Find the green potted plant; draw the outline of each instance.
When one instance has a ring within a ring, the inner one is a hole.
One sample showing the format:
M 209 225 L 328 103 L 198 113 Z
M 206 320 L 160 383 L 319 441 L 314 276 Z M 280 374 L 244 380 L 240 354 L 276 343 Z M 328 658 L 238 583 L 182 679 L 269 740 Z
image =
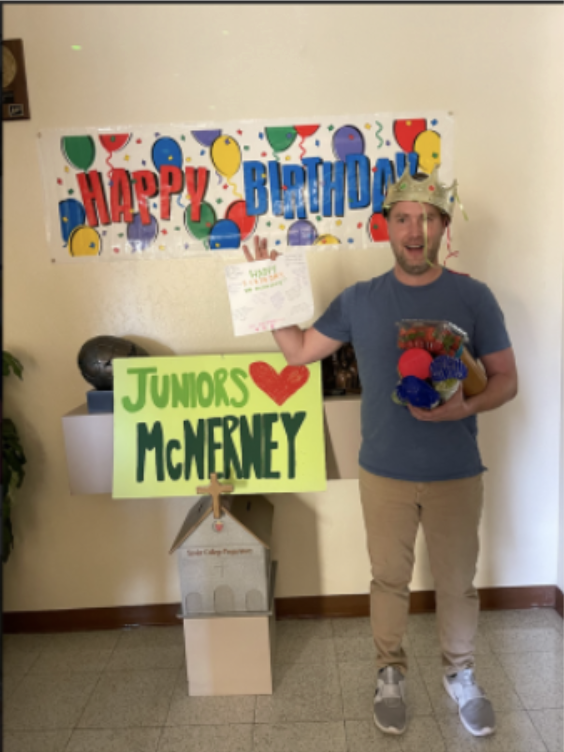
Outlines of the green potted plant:
M 8 559 L 14 544 L 14 540 L 11 516 L 14 490 L 21 487 L 25 474 L 24 466 L 26 459 L 15 424 L 10 418 L 2 417 L 2 424 L 2 520 L 3 524 L 2 537 L 2 559 L 4 564 Z M 3 351 L 3 378 L 13 373 L 22 380 L 23 366 L 19 360 L 6 351 Z

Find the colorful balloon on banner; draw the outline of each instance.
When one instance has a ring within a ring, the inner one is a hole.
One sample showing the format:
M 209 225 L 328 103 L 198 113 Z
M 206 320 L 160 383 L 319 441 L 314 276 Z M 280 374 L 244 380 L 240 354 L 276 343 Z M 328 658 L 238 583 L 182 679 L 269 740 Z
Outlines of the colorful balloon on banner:
M 99 139 L 102 145 L 110 154 L 123 148 L 124 148 L 131 138 L 131 134 L 99 134 Z
M 133 221 L 127 225 L 127 238 L 133 252 L 142 252 L 151 246 L 154 242 L 158 234 L 159 229 L 157 219 L 151 215 L 149 224 L 142 224 L 140 212 L 133 215 Z
M 364 138 L 359 129 L 353 126 L 347 125 L 338 129 L 333 136 L 332 148 L 335 155 L 340 161 L 345 161 L 347 156 L 352 155 L 364 154 L 365 146 Z
M 183 161 L 183 157 L 181 148 L 175 140 L 169 137 L 163 137 L 156 140 L 152 146 L 151 155 L 153 163 L 158 172 L 162 166 L 174 166 L 182 169 Z
M 241 152 L 238 144 L 236 140 L 230 136 L 226 135 L 222 135 L 215 140 L 211 147 L 210 155 L 215 168 L 221 175 L 225 176 L 228 180 L 234 176 L 239 169 L 241 164 Z
M 334 236 L 330 234 L 326 234 L 318 237 L 315 241 L 313 245 L 340 245 L 340 240 Z
M 240 230 L 241 240 L 245 241 L 253 232 L 256 226 L 258 217 L 256 216 L 248 216 L 246 209 L 246 203 L 243 199 L 232 203 L 226 210 L 225 218 L 234 221 Z
M 300 125 L 298 126 L 293 126 L 296 132 L 300 138 L 306 138 L 316 133 L 315 132 L 319 129 L 320 125 Z
M 298 126 L 294 126 L 297 133 L 301 140 L 299 146 L 301 153 L 301 160 L 306 155 L 306 151 L 303 145 L 305 139 L 316 133 L 320 126 L 318 125 L 302 125 Z
M 419 156 L 419 168 L 425 173 L 430 174 L 435 167 L 440 165 L 441 161 L 441 137 L 437 132 L 430 130 L 426 130 L 415 138 L 414 146 L 414 150 Z
M 77 227 L 84 224 L 86 213 L 84 206 L 78 201 L 72 198 L 59 202 L 59 213 L 61 229 L 61 235 L 65 244 L 67 243 L 72 232 Z
M 239 228 L 234 221 L 228 219 L 224 219 L 217 222 L 211 230 L 209 238 L 210 250 L 218 250 L 239 248 L 241 240 L 241 236 Z
M 185 215 L 185 224 L 187 229 L 196 240 L 207 241 L 212 228 L 216 222 L 216 215 L 212 206 L 206 202 L 202 202 L 200 208 L 200 219 L 196 221 L 191 220 L 191 204 L 186 208 Z
M 291 225 L 288 231 L 288 246 L 300 246 L 313 245 L 318 237 L 318 232 L 314 225 L 309 220 L 298 220 Z
M 69 252 L 72 257 L 86 257 L 99 255 L 101 251 L 101 242 L 99 234 L 94 228 L 87 226 L 79 226 L 72 231 L 69 240 Z
M 395 120 L 393 124 L 393 131 L 395 139 L 402 150 L 406 152 L 412 152 L 414 149 L 414 143 L 417 136 L 427 129 L 427 119 L 419 118 L 417 119 L 403 119 Z
M 61 139 L 61 150 L 65 158 L 73 168 L 83 171 L 88 171 L 94 161 L 96 154 L 95 142 L 91 136 L 66 136 Z
M 207 148 L 209 148 L 218 137 L 222 134 L 222 130 L 197 130 L 195 131 L 191 131 L 192 135 L 199 144 Z
M 372 242 L 384 242 L 389 240 L 387 225 L 387 223 L 382 213 L 375 213 L 368 219 L 367 227 L 368 235 Z
M 298 134 L 296 128 L 289 126 L 283 127 L 266 127 L 265 132 L 268 142 L 273 150 L 276 152 L 282 152 L 289 148 L 294 142 Z
M 111 155 L 115 152 L 125 147 L 131 138 L 131 134 L 99 134 L 99 139 L 103 147 L 108 151 L 108 155 L 105 161 L 110 168 L 110 172 L 108 174 L 108 178 L 111 179 L 111 175 L 114 168 L 111 162 Z

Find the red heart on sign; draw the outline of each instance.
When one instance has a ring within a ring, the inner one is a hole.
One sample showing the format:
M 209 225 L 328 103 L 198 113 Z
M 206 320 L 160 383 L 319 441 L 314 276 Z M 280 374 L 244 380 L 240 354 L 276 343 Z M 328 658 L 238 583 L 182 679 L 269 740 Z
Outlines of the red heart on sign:
M 276 404 L 280 406 L 303 386 L 308 380 L 310 373 L 307 366 L 287 366 L 278 374 L 272 366 L 267 363 L 258 361 L 250 364 L 249 368 L 249 372 L 255 384 L 273 400 Z

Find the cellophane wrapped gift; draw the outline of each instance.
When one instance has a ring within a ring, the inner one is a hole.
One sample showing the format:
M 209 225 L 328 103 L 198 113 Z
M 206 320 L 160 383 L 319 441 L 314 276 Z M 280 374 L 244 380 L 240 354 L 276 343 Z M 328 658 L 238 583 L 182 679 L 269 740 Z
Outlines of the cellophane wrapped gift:
M 449 400 L 457 391 L 461 382 L 467 375 L 467 369 L 460 357 L 468 338 L 466 333 L 451 322 L 440 320 L 403 319 L 398 324 L 398 347 L 402 352 L 398 364 L 400 380 L 392 396 L 393 401 L 403 406 L 410 404 L 415 407 L 433 409 Z

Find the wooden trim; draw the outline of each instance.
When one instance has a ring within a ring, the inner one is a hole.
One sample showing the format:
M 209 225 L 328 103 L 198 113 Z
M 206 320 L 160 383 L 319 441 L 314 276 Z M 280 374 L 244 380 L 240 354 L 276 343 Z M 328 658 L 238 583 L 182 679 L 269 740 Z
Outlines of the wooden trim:
M 415 613 L 413 614 L 435 612 L 435 591 L 418 591 L 410 593 L 410 604 L 409 613 Z
M 276 620 L 287 619 L 312 618 L 331 618 L 365 616 L 369 616 L 369 594 L 354 594 L 352 595 L 320 596 L 312 596 L 281 598 L 275 599 Z
M 119 629 L 136 626 L 170 626 L 179 624 L 180 603 L 131 606 L 85 609 L 22 612 L 8 612 L 3 614 L 3 633 L 31 633 L 68 632 L 113 629 Z M 276 619 L 360 617 L 369 615 L 369 594 L 353 594 L 330 596 L 310 596 L 275 599 Z M 534 586 L 530 587 L 486 588 L 479 590 L 480 601 L 482 610 L 525 609 L 543 607 L 554 608 L 563 617 L 563 593 L 557 586 Z M 410 613 L 434 612 L 435 608 L 435 591 L 419 591 L 410 594 Z
M 561 618 L 564 618 L 563 608 L 564 604 L 564 596 L 562 590 L 556 586 L 555 591 L 555 608 Z
M 130 606 L 84 609 L 20 612 L 8 612 L 3 614 L 3 633 L 48 632 L 69 632 L 114 629 L 119 629 L 134 626 L 150 626 L 177 625 L 181 622 L 176 615 L 180 613 L 180 603 L 175 604 L 162 604 L 139 606 Z
M 369 594 L 364 595 L 316 596 L 276 599 L 276 619 L 364 616 L 369 616 Z M 557 608 L 556 586 L 534 586 L 529 587 L 485 588 L 479 590 L 481 610 L 527 609 L 541 607 Z M 417 591 L 410 594 L 410 614 L 435 612 L 435 591 Z
M 525 587 L 485 588 L 479 590 L 480 601 L 482 610 L 489 610 L 522 609 L 544 607 L 549 607 L 554 608 L 556 603 L 556 586 L 531 586 Z

